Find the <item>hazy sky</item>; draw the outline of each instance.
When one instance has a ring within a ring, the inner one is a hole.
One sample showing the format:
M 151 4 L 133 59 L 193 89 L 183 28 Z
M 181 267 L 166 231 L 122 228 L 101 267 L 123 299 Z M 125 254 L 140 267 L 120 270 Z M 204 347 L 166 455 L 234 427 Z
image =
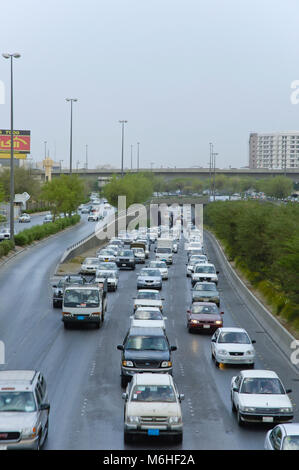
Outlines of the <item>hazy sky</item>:
M 32 130 L 32 158 L 40 161 L 44 154 L 44 141 L 47 141 L 51 158 L 64 159 L 63 166 L 67 166 L 69 159 L 69 138 L 70 104 L 65 101 L 66 97 L 79 98 L 73 109 L 73 167 L 80 161 L 80 168 L 84 164 L 86 143 L 89 150 L 89 168 L 105 164 L 120 167 L 121 151 L 121 119 L 129 120 L 125 128 L 125 166 L 130 167 L 130 150 L 133 143 L 134 163 L 136 167 L 136 142 L 140 141 L 140 167 L 167 167 L 207 166 L 209 159 L 209 142 L 214 142 L 218 167 L 239 167 L 248 165 L 248 133 L 299 129 L 299 105 L 291 105 L 291 82 L 299 78 L 299 0 L 25 0 L 12 0 L 1 3 L 0 52 L 20 52 L 22 57 L 14 61 L 15 128 Z M 10 74 L 9 62 L 0 56 L 0 78 L 6 86 L 6 104 L 0 106 L 0 128 L 10 128 L 9 84 Z

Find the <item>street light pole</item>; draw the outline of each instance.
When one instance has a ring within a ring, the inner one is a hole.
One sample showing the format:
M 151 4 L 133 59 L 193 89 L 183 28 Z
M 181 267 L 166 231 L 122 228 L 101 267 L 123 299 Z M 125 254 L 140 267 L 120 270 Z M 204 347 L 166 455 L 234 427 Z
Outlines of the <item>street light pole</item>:
M 13 133 L 13 76 L 13 58 L 17 58 L 21 57 L 19 53 L 15 53 L 11 54 L 7 53 L 3 53 L 2 56 L 6 59 L 10 59 L 11 63 L 11 138 L 10 161 L 10 239 L 14 244 L 14 196 L 15 198 L 14 189 L 14 149 L 13 142 L 14 144 Z
M 119 124 L 120 122 L 122 125 L 122 139 L 121 156 L 121 178 L 123 178 L 124 173 L 123 169 L 124 159 L 124 124 L 128 122 L 127 120 L 119 120 Z
M 137 143 L 137 170 L 139 173 L 139 147 L 140 143 L 138 141 Z
M 133 168 L 133 146 L 131 143 L 131 172 Z
M 213 144 L 211 142 L 209 143 L 210 149 L 209 167 L 209 196 L 211 196 L 212 186 L 212 160 L 213 148 Z
M 219 154 L 214 152 L 212 154 L 212 160 L 214 156 L 213 169 L 214 169 L 213 176 L 213 199 L 215 202 L 216 196 L 216 186 L 215 182 L 216 170 L 216 156 Z
M 85 161 L 86 171 L 88 168 L 88 146 L 86 143 L 86 163 Z
M 79 100 L 75 98 L 66 98 L 67 103 L 68 102 L 70 101 L 71 103 L 71 111 L 70 128 L 70 176 L 72 173 L 72 110 L 73 102 L 77 102 Z

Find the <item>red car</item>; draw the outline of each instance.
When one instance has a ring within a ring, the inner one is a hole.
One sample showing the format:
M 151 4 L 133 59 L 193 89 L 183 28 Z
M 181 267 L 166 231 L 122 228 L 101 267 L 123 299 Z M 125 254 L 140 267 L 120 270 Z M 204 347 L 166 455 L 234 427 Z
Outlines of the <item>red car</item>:
M 190 333 L 196 330 L 201 331 L 214 332 L 218 328 L 223 327 L 223 321 L 222 316 L 225 312 L 220 312 L 216 304 L 207 302 L 194 302 L 191 306 L 189 310 L 187 310 L 187 327 Z

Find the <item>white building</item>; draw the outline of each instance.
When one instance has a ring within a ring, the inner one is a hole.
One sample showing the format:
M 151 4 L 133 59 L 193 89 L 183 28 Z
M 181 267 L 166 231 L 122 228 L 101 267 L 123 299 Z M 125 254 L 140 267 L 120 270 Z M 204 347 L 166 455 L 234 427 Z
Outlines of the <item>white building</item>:
M 262 133 L 251 133 L 249 141 L 249 168 L 287 169 L 298 168 L 299 166 L 299 131 L 284 131 L 286 132 Z

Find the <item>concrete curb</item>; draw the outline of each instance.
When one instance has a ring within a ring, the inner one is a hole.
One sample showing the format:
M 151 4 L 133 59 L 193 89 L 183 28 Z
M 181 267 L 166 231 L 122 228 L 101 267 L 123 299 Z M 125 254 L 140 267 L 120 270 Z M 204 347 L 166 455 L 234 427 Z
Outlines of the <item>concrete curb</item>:
M 210 231 L 205 230 L 206 235 L 212 239 L 215 245 L 218 256 L 225 266 L 228 275 L 238 286 L 240 295 L 244 298 L 248 305 L 254 318 L 270 336 L 272 340 L 286 358 L 296 373 L 299 374 L 299 367 L 291 362 L 290 357 L 293 351 L 291 347 L 292 342 L 296 341 L 296 339 L 273 315 L 254 295 L 248 288 L 240 278 L 227 259 L 222 248 L 214 235 Z

